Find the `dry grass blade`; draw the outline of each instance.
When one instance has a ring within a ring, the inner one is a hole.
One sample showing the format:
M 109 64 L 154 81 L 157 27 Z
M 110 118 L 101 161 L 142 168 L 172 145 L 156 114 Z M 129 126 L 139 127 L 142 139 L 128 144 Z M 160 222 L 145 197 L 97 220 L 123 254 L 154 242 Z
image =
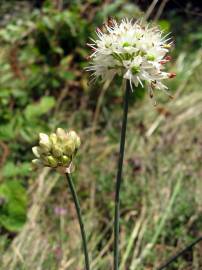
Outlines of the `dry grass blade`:
M 145 218 L 146 210 L 143 208 L 141 213 L 139 219 L 137 219 L 135 223 L 134 228 L 130 236 L 127 244 L 126 249 L 122 257 L 122 259 L 120 267 L 121 270 L 124 270 L 126 263 L 127 260 L 130 255 L 130 253 L 134 245 L 135 240 L 138 238 L 138 235 L 140 231 L 141 227 L 143 224 L 145 220 Z
M 14 240 L 9 248 L 5 253 L 2 258 L 1 269 L 8 269 L 12 270 L 17 268 L 19 261 L 26 267 L 36 265 L 36 269 L 40 269 L 39 264 L 35 262 L 37 257 L 38 262 L 43 262 L 45 257 L 47 256 L 48 246 L 47 240 L 43 237 L 41 229 L 38 224 L 38 220 L 40 216 L 41 211 L 52 189 L 55 185 L 58 179 L 58 176 L 49 178 L 48 175 L 49 169 L 45 168 L 41 173 L 36 180 L 36 183 L 33 183 L 34 187 L 37 183 L 37 187 L 33 193 L 33 201 L 31 206 L 28 212 L 28 220 L 22 231 Z

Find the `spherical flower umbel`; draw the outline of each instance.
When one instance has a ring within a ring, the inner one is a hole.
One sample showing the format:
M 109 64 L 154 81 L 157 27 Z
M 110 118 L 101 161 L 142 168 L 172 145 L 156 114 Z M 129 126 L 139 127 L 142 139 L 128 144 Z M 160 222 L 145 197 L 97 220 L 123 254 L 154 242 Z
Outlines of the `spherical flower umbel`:
M 91 65 L 86 69 L 89 71 L 93 71 L 93 74 L 96 78 L 101 77 L 103 81 L 112 80 L 116 74 L 129 81 L 132 89 L 134 84 L 136 87 L 140 84 L 143 88 L 144 84 L 148 89 L 151 95 L 153 94 L 153 89 L 159 89 L 164 90 L 167 88 L 161 81 L 165 79 L 174 77 L 175 73 L 168 73 L 163 70 L 165 64 L 171 60 L 171 56 L 167 55 L 171 46 L 170 38 L 167 35 L 162 37 L 162 32 L 156 27 L 150 27 L 149 25 L 145 25 L 139 21 L 134 22 L 133 20 L 124 19 L 119 23 L 111 19 L 108 23 L 104 24 L 103 29 L 97 28 L 96 32 L 99 39 L 95 40 L 91 39 L 93 42 L 88 45 L 92 48 L 93 52 L 90 57 L 91 61 Z
M 39 134 L 39 145 L 32 148 L 32 150 L 36 158 L 36 159 L 32 160 L 32 165 L 33 163 L 34 167 L 45 166 L 55 168 L 69 168 L 72 163 L 72 161 L 77 152 L 77 151 L 80 146 L 81 142 L 79 137 L 75 131 L 71 131 L 67 132 L 61 128 L 57 128 L 56 133 L 53 133 L 49 135 L 42 133 Z

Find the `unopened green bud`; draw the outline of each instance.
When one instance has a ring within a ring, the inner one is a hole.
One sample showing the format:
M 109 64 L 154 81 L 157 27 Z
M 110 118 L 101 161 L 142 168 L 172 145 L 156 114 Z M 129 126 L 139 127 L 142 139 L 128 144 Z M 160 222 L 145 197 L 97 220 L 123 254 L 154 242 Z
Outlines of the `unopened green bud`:
M 69 166 L 69 165 L 71 161 L 71 160 L 68 156 L 64 155 L 61 157 L 61 162 L 63 166 Z
M 50 140 L 52 144 L 53 145 L 57 144 L 57 135 L 55 133 L 51 133 L 53 134 L 50 134 Z
M 48 156 L 47 158 L 48 164 L 49 166 L 55 168 L 53 167 L 57 167 L 58 163 L 57 159 L 56 159 L 52 156 Z
M 63 151 L 59 145 L 57 144 L 56 144 L 52 146 L 52 153 L 54 157 L 61 157 L 63 153 Z
M 40 133 L 39 136 L 39 145 L 40 145 L 43 152 L 49 152 L 51 148 L 51 143 L 50 139 L 48 135 L 43 133 Z
M 77 136 L 76 132 L 72 130 L 68 132 L 68 137 L 72 139 L 75 139 Z
M 58 140 L 60 143 L 64 143 L 67 139 L 67 134 L 64 129 L 60 128 L 57 128 L 56 133 Z
M 147 55 L 147 60 L 152 61 L 156 60 L 155 59 L 155 56 L 153 55 Z
M 40 159 L 44 166 L 49 166 L 48 158 L 49 157 L 45 155 L 41 155 L 40 158 Z
M 80 138 L 75 131 L 71 131 L 68 133 L 68 137 L 72 140 L 73 140 L 75 144 L 75 148 L 78 149 L 79 148 L 81 143 Z
M 123 47 L 128 47 L 132 45 L 128 42 L 124 42 L 123 45 Z
M 36 146 L 34 147 L 32 147 L 32 151 L 35 156 L 35 157 L 40 158 L 40 153 L 41 155 L 40 151 L 40 147 Z
M 32 166 L 35 170 L 36 169 L 42 166 L 42 163 L 40 159 L 36 159 L 32 160 Z
M 70 156 L 74 154 L 76 147 L 75 146 L 75 142 L 73 140 L 69 140 L 65 143 L 64 148 L 64 153 L 68 156 Z
M 132 74 L 135 75 L 139 73 L 140 71 L 140 67 L 138 66 L 133 66 L 131 69 Z
M 80 147 L 81 143 L 80 137 L 77 136 L 76 140 L 75 141 L 76 149 L 78 149 Z
M 56 133 L 57 136 L 61 137 L 66 136 L 66 134 L 65 130 L 61 128 L 57 128 Z

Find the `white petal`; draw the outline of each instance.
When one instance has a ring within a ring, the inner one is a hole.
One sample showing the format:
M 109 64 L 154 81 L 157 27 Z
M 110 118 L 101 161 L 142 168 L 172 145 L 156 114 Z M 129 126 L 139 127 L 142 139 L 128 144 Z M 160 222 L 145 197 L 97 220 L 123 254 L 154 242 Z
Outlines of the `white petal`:
M 34 147 L 32 147 L 32 151 L 34 155 L 38 158 L 40 158 L 40 148 L 36 146 Z

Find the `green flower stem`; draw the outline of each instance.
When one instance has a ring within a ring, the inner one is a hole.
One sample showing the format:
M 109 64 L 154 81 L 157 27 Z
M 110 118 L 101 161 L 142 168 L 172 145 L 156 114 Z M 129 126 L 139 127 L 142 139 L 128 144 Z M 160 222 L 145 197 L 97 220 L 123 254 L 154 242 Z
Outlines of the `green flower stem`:
M 66 176 L 71 192 L 75 206 L 78 218 L 81 234 L 82 238 L 83 248 L 85 260 L 85 266 L 86 270 L 90 270 L 89 258 L 88 253 L 87 245 L 86 236 L 85 230 L 82 218 L 81 210 L 77 195 L 71 176 L 69 173 L 66 173 Z
M 118 168 L 116 181 L 115 206 L 114 227 L 114 270 L 118 270 L 119 268 L 119 229 L 120 209 L 120 191 L 122 176 L 122 171 L 124 154 L 125 142 L 126 132 L 127 120 L 128 110 L 129 96 L 131 89 L 130 85 L 129 80 L 127 80 L 126 85 L 124 101 L 124 109 L 122 121 L 121 135 L 120 142 L 120 147 L 118 163 Z

